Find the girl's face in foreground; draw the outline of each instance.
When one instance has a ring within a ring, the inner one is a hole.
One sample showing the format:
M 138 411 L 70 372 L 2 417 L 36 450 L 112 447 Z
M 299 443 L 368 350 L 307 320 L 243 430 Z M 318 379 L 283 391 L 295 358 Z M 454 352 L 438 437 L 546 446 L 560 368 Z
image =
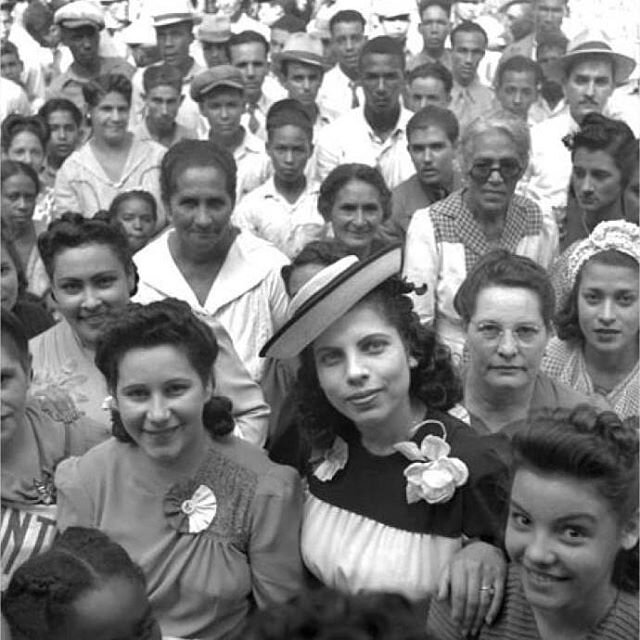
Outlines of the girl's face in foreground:
M 155 229 L 156 220 L 151 206 L 141 198 L 131 197 L 120 203 L 117 212 L 117 218 L 123 226 L 127 235 L 132 252 L 138 251 L 148 243 L 152 236 Z
M 409 390 L 410 382 L 410 357 L 403 341 L 397 330 L 374 304 L 365 302 L 359 304 L 333 323 L 313 344 L 314 360 L 320 385 L 332 406 L 359 427 L 383 426 L 395 420 L 401 411 L 411 415 Z
M 510 558 L 519 568 L 525 596 L 533 609 L 554 612 L 567 611 L 574 617 L 582 611 L 587 618 L 609 606 L 615 590 L 611 582 L 615 559 L 620 550 L 632 548 L 638 541 L 637 529 L 633 521 L 621 524 L 610 504 L 600 493 L 594 483 L 562 474 L 551 474 L 523 466 L 516 473 L 513 481 L 505 544 Z
M 161 640 L 160 628 L 153 614 L 143 584 L 122 577 L 113 577 L 97 588 L 83 592 L 74 602 L 69 618 L 58 638 L 73 638 L 79 640 Z
M 203 446 L 206 435 L 203 424 L 203 407 L 212 395 L 212 386 L 209 382 L 205 384 L 183 350 L 169 344 L 146 348 L 135 348 L 125 353 L 118 366 L 118 378 L 115 396 L 119 413 L 126 430 L 139 447 L 152 459 L 165 463 L 170 463 L 187 458 Z

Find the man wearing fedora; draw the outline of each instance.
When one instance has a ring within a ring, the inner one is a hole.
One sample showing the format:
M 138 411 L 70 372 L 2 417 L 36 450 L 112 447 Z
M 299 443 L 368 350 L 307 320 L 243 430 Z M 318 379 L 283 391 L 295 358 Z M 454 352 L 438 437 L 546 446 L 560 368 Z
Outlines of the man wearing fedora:
M 337 166 L 344 163 L 358 162 L 377 167 L 391 189 L 414 174 L 415 170 L 408 151 L 405 131 L 408 120 L 414 114 L 402 106 L 400 98 L 404 85 L 405 55 L 399 42 L 387 36 L 380 36 L 367 42 L 361 51 L 359 64 L 366 104 L 341 116 L 321 131 L 317 141 L 316 176 L 320 182 Z
M 208 68 L 223 64 L 228 64 L 227 44 L 231 36 L 231 24 L 229 18 L 225 16 L 216 14 L 205 14 L 199 27 L 196 32 L 196 37 L 200 44 L 205 62 Z
M 631 113 L 627 116 L 607 109 L 608 101 L 616 86 L 626 82 L 635 67 L 635 62 L 632 58 L 613 51 L 605 34 L 599 31 L 587 30 L 578 35 L 570 45 L 566 55 L 555 63 L 562 75 L 566 104 L 561 110 L 546 120 L 534 126 L 531 131 L 532 145 L 531 160 L 526 181 L 526 194 L 538 202 L 544 214 L 551 215 L 553 207 L 566 206 L 568 189 L 572 166 L 570 153 L 561 141 L 565 136 L 576 131 L 585 115 L 595 111 L 614 118 L 623 119 L 634 131 L 637 137 L 640 126 L 638 113 Z
M 194 25 L 200 22 L 200 18 L 194 11 L 190 0 L 153 0 L 152 8 L 154 12 L 152 16 L 161 61 L 157 64 L 166 64 L 177 69 L 182 77 L 182 102 L 176 118 L 177 123 L 191 130 L 197 130 L 201 123 L 200 111 L 197 104 L 191 100 L 189 88 L 193 79 L 204 68 L 190 56 L 190 48 L 194 38 Z M 139 69 L 132 78 L 133 87 L 130 128 L 139 124 L 144 119 L 143 78 L 143 70 Z
M 135 68 L 120 57 L 100 57 L 99 52 L 100 31 L 105 27 L 104 12 L 100 6 L 88 0 L 76 0 L 59 8 L 54 15 L 54 23 L 59 26 L 62 41 L 71 51 L 73 62 L 67 70 L 56 77 L 50 85 L 46 95 L 47 99 L 55 97 L 63 97 L 71 100 L 84 113 L 85 103 L 82 91 L 83 85 L 101 75 L 112 73 L 122 74 L 131 80 Z
M 305 33 L 294 33 L 289 36 L 282 51 L 274 56 L 274 61 L 279 68 L 279 73 L 281 77 L 289 98 L 296 100 L 301 104 L 313 125 L 315 141 L 320 130 L 335 119 L 337 115 L 318 105 L 316 100 L 323 79 L 324 73 L 328 66 L 324 55 L 322 43 L 318 38 Z

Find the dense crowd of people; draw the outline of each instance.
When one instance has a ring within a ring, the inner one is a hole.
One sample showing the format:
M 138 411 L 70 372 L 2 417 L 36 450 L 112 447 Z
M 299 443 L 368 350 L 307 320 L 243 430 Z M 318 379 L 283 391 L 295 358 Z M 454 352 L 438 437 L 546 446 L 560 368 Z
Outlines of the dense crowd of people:
M 1 249 L 1 637 L 16 640 L 463 640 L 629 640 L 638 636 L 640 346 L 639 44 L 612 37 L 569 0 L 0 0 Z M 640 18 L 621 9 L 615 17 L 639 38 Z

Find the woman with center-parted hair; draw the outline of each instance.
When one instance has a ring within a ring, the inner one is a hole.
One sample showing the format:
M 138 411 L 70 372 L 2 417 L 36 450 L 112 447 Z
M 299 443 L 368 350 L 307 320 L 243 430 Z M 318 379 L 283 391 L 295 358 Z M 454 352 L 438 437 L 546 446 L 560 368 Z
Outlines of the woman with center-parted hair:
M 110 74 L 96 78 L 81 88 L 88 106 L 92 133 L 87 142 L 69 156 L 56 175 L 54 194 L 54 217 L 69 210 L 90 217 L 98 210 L 108 209 L 111 202 L 119 192 L 134 188 L 149 190 L 159 203 L 159 166 L 166 149 L 154 141 L 137 139 L 127 130 L 131 101 L 131 82 L 120 74 Z M 166 224 L 164 209 L 159 207 L 156 230 L 161 230 Z
M 233 423 L 230 400 L 216 395 L 212 367 L 218 352 L 216 341 L 206 324 L 195 317 L 186 303 L 170 298 L 144 306 L 131 305 L 106 327 L 97 345 L 96 364 L 108 382 L 114 437 L 85 455 L 58 466 L 55 479 L 58 492 L 58 525 L 61 530 L 73 525 L 97 527 L 122 545 L 146 575 L 148 596 L 164 634 L 181 637 L 217 639 L 238 637 L 251 610 L 287 600 L 303 586 L 299 542 L 302 495 L 300 480 L 295 470 L 271 462 L 262 450 L 233 436 Z
M 421 322 L 433 324 L 439 336 L 452 350 L 455 356 L 461 356 L 464 344 L 464 334 L 461 319 L 453 307 L 453 298 L 460 285 L 481 257 L 493 249 L 500 248 L 531 258 L 543 267 L 548 268 L 557 252 L 558 240 L 556 224 L 551 218 L 543 216 L 538 206 L 532 201 L 515 194 L 516 183 L 523 175 L 529 160 L 530 138 L 526 122 L 502 111 L 477 118 L 466 129 L 461 140 L 462 170 L 466 186 L 438 202 L 414 214 L 407 230 L 405 272 L 407 279 L 419 286 L 426 283 L 428 292 L 423 296 L 414 296 L 414 303 Z

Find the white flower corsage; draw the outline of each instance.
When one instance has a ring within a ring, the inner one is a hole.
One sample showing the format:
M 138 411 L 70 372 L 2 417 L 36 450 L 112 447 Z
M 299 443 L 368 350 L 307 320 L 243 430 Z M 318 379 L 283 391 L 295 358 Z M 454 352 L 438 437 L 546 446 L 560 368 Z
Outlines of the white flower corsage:
M 441 422 L 434 420 L 427 420 L 417 425 L 416 429 L 425 424 L 436 424 L 440 426 L 443 432 L 443 437 L 428 435 L 423 439 L 419 448 L 416 443 L 408 441 L 395 444 L 394 448 L 414 463 L 405 468 L 404 474 L 407 479 L 406 494 L 408 503 L 411 504 L 423 499 L 429 504 L 437 504 L 449 501 L 453 496 L 457 487 L 464 485 L 467 481 L 469 473 L 468 468 L 461 459 L 447 457 L 451 450 L 450 446 L 446 441 L 446 429 Z
M 330 449 L 324 452 L 323 461 L 318 464 L 314 471 L 314 476 L 322 482 L 326 482 L 332 479 L 340 470 L 344 468 L 348 460 L 348 445 L 342 438 L 336 436 Z
M 217 507 L 217 500 L 215 494 L 208 486 L 201 484 L 196 487 L 194 481 L 186 481 L 172 486 L 164 497 L 164 511 L 169 523 L 173 528 L 182 533 L 198 533 L 208 528 L 216 515 Z

